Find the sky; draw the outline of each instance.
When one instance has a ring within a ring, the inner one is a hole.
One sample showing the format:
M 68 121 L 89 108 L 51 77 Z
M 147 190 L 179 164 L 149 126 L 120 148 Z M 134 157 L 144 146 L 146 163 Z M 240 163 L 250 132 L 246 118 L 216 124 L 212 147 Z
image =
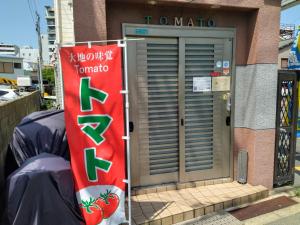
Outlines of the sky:
M 281 23 L 290 24 L 295 24 L 296 26 L 296 27 L 300 25 L 300 5 L 293 7 L 289 9 L 285 10 L 281 12 Z
M 53 0 L 0 0 L 1 5 L 0 10 L 0 25 L 1 29 L 0 36 L 0 42 L 11 44 L 15 44 L 21 46 L 28 45 L 37 48 L 38 45 L 37 40 L 37 36 L 34 23 L 35 15 L 34 11 L 37 10 L 40 15 L 41 19 L 41 33 L 47 33 L 46 30 L 45 9 L 44 6 L 47 5 L 53 6 Z M 285 10 L 281 14 L 281 23 L 290 24 L 300 25 L 300 4 L 298 6 Z
M 1 29 L 0 34 L 0 42 L 11 44 L 15 44 L 21 46 L 28 45 L 37 48 L 38 44 L 37 39 L 37 34 L 35 28 L 35 12 L 36 8 L 40 15 L 41 27 L 41 33 L 47 33 L 46 29 L 45 8 L 44 6 L 47 5 L 53 6 L 53 0 L 0 0 L 1 5 L 0 10 L 0 25 Z M 30 12 L 29 3 L 30 3 L 32 14 L 32 16 Z

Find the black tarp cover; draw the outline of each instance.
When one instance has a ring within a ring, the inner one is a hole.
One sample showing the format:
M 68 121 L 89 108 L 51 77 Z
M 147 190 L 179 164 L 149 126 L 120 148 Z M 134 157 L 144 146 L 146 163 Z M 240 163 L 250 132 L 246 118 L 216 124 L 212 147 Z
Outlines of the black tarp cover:
M 69 161 L 69 153 L 67 140 L 65 127 L 64 114 L 64 110 L 50 110 L 48 111 L 43 111 L 35 112 L 23 118 L 20 124 L 15 127 L 10 145 L 10 148 L 19 167 L 25 160 L 38 155 L 41 153 L 45 152 L 49 153 L 63 157 Z
M 6 197 L 5 206 L 5 210 L 2 225 L 80 225 L 84 224 L 75 198 L 74 185 L 72 175 L 70 168 L 69 162 L 62 158 L 48 153 L 43 153 L 25 161 L 19 168 L 8 177 L 6 184 L 5 197 Z

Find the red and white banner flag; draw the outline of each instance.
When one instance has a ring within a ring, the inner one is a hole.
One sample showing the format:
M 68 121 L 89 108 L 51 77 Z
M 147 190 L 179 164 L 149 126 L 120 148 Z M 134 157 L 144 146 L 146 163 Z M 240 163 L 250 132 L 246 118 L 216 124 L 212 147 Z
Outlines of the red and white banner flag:
M 111 45 L 107 46 L 87 46 L 65 47 L 61 48 L 60 53 L 64 85 L 65 119 L 67 136 L 70 149 L 72 171 L 74 175 L 77 199 L 87 225 L 106 224 L 119 224 L 125 221 L 125 212 L 124 208 L 125 202 L 125 148 L 123 139 L 124 133 L 123 97 L 120 92 L 122 88 L 121 61 L 121 49 L 116 45 Z

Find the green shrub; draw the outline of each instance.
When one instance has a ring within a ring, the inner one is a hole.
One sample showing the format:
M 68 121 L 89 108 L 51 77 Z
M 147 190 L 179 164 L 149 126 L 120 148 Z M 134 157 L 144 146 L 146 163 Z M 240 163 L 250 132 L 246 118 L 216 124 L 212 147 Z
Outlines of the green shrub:
M 299 197 L 300 197 L 300 187 L 296 188 L 294 191 L 296 196 Z

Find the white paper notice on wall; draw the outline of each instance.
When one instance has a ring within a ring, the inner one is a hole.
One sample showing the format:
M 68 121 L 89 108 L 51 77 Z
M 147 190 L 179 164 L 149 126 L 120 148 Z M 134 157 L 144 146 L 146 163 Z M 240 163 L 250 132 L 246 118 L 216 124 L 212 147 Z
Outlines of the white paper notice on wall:
M 193 92 L 210 92 L 211 90 L 211 77 L 193 77 Z
M 220 76 L 218 77 L 213 77 L 212 80 L 212 91 L 230 91 L 230 77 L 228 76 Z

